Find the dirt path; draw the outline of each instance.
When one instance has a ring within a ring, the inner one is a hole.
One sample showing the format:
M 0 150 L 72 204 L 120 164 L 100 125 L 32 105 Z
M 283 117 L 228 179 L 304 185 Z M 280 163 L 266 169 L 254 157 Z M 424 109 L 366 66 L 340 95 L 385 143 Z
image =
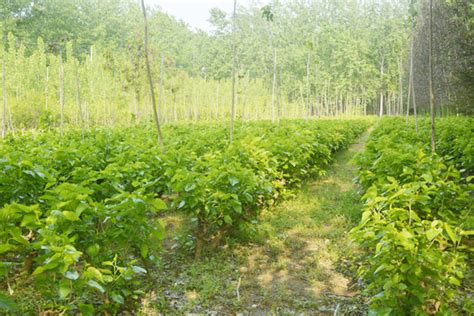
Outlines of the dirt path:
M 248 263 L 240 268 L 243 275 L 241 283 L 242 293 L 250 306 L 274 309 L 282 308 L 285 312 L 315 310 L 322 313 L 331 312 L 343 301 L 345 309 L 352 308 L 352 298 L 356 293 L 350 288 L 350 280 L 343 272 L 341 256 L 350 252 L 347 237 L 348 232 L 359 220 L 361 206 L 357 189 L 352 181 L 356 174 L 353 157 L 362 150 L 369 134 L 367 131 L 348 149 L 337 154 L 333 164 L 324 177 L 306 184 L 294 199 L 289 200 L 270 212 L 264 214 L 263 225 L 269 232 L 269 238 L 264 245 L 248 248 Z M 258 289 L 259 295 L 255 295 Z
M 201 262 L 193 262 L 173 256 L 172 267 L 159 283 L 166 284 L 156 294 L 165 298 L 159 309 L 171 314 L 186 312 L 213 314 L 230 314 L 234 313 L 246 315 L 275 313 L 280 314 L 292 314 L 297 313 L 325 315 L 334 315 L 336 308 L 340 314 L 360 311 L 360 299 L 351 285 L 351 279 L 345 267 L 351 253 L 347 235 L 350 229 L 359 222 L 361 207 L 357 188 L 352 181 L 356 174 L 356 168 L 353 162 L 353 157 L 362 150 L 370 132 L 362 134 L 348 149 L 336 154 L 333 164 L 325 176 L 305 184 L 295 197 L 283 203 L 276 208 L 263 214 L 261 222 L 257 227 L 254 239 L 252 243 L 230 247 Z

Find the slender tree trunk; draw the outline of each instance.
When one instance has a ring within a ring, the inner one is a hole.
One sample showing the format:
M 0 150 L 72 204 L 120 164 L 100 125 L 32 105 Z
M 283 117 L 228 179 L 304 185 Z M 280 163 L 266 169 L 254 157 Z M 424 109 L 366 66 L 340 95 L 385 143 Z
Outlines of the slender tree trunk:
M 76 64 L 75 74 L 76 92 L 76 103 L 78 107 L 79 113 L 79 118 L 81 127 L 82 135 L 82 140 L 84 140 L 84 136 L 85 132 L 84 127 L 84 121 L 82 107 L 81 103 L 80 88 L 80 80 L 79 76 L 78 65 Z
M 408 125 L 410 106 L 410 101 L 413 81 L 412 83 L 413 60 L 413 44 L 414 40 L 412 34 L 410 45 L 410 50 L 409 65 L 409 69 L 408 88 L 407 100 L 406 119 L 406 125 Z
M 393 115 L 392 114 L 393 100 L 393 94 L 392 92 L 388 92 L 387 95 L 387 111 L 389 116 Z
M 308 53 L 306 64 L 306 88 L 307 92 L 306 101 L 306 119 L 310 118 L 309 117 L 310 98 L 310 54 Z
M 367 103 L 365 98 L 364 96 L 362 103 L 363 101 L 364 116 L 368 115 L 367 114 Z
M 242 126 L 244 125 L 246 118 L 246 105 L 247 105 L 249 81 L 250 76 L 249 72 L 247 72 L 245 80 L 245 86 L 243 90 L 242 105 Z
M 306 114 L 305 113 L 307 107 L 307 103 L 308 103 L 305 97 L 304 96 L 303 89 L 304 91 L 303 84 L 304 83 L 300 83 L 300 99 L 302 104 L 302 108 L 303 110 L 300 114 L 300 110 L 298 110 L 298 117 L 302 117 Z M 307 115 L 306 118 L 307 119 L 308 119 Z M 297 108 L 299 109 L 299 107 Z
M 144 43 L 145 55 L 146 67 L 147 71 L 151 97 L 152 101 L 153 114 L 157 130 L 157 135 L 159 144 L 164 153 L 165 149 L 160 124 L 160 120 L 157 109 L 156 104 L 153 81 L 150 64 L 149 58 L 148 43 L 148 24 L 145 5 L 143 0 L 141 0 L 141 4 L 143 13 L 144 21 Z
M 137 123 L 140 121 L 139 104 L 139 92 L 135 90 L 134 92 L 134 96 L 135 112 L 135 119 Z
M 190 99 L 191 107 L 190 116 L 191 120 L 196 120 L 197 112 L 196 108 L 195 91 L 195 87 L 194 80 L 192 80 L 191 87 L 191 101 Z
M 45 86 L 45 110 L 48 111 L 48 107 L 49 91 L 49 67 L 46 67 L 46 71 Z
M 219 118 L 219 106 L 220 90 L 220 82 L 217 83 L 216 94 L 216 110 L 215 117 L 217 121 Z
M 107 93 L 106 89 L 102 89 L 103 107 L 103 123 L 104 125 L 108 125 L 108 114 L 109 116 L 108 103 Z M 101 79 L 104 80 L 104 77 L 103 74 Z
M 235 36 L 236 22 L 236 12 L 237 0 L 234 0 L 233 14 L 232 23 L 232 53 L 233 57 L 232 72 L 232 102 L 231 106 L 230 139 L 230 143 L 234 142 L 233 141 L 234 123 L 235 118 L 236 96 L 236 40 Z
M 277 57 L 276 48 L 274 48 L 274 53 L 273 74 L 272 93 L 272 123 L 276 122 L 275 121 L 275 105 L 276 89 L 276 85 L 277 73 L 276 75 L 277 69 Z
M 398 108 L 397 115 L 403 115 L 403 80 L 402 76 L 403 70 L 402 63 L 402 59 L 400 56 L 399 63 L 399 104 Z
M 383 85 L 384 67 L 384 56 L 382 55 L 381 65 L 380 72 L 381 87 L 380 90 L 380 102 L 379 113 L 379 117 L 381 117 L 383 116 L 384 108 L 384 100 Z
M 329 116 L 330 114 L 330 81 L 328 80 L 327 82 L 325 96 L 325 111 L 326 116 Z
M 64 67 L 62 57 L 62 52 L 60 55 L 59 76 L 61 77 L 59 78 L 60 82 L 59 87 L 60 109 L 60 130 L 62 136 L 64 133 L 64 103 L 65 95 L 64 97 L 65 92 L 64 87 Z
M 410 86 L 409 91 L 411 91 L 411 95 L 412 99 L 414 116 L 415 126 L 416 133 L 418 133 L 419 128 L 418 127 L 418 119 L 417 114 L 416 97 L 415 93 L 414 76 L 414 69 L 413 71 L 414 65 L 414 38 L 412 37 L 411 45 L 410 50 L 410 75 L 409 82 L 411 82 Z M 408 116 L 409 112 L 409 107 L 408 105 L 407 114 L 407 118 Z M 412 30 L 412 34 L 414 32 L 413 28 Z
M 159 89 L 158 108 L 158 116 L 161 120 L 162 118 L 162 110 L 164 99 L 164 66 L 165 54 L 163 50 L 161 55 L 160 70 Z
M 414 112 L 415 128 L 417 134 L 419 130 L 418 118 L 417 113 L 417 108 L 415 92 L 415 87 L 413 77 L 413 71 L 412 74 L 412 96 L 413 110 Z
M 6 136 L 7 130 L 7 97 L 6 80 L 5 59 L 5 55 L 3 56 L 2 65 L 2 80 L 3 100 L 2 123 L 2 138 Z
M 435 112 L 436 108 L 435 103 L 435 98 L 433 88 L 433 55 L 432 51 L 433 33 L 433 5 L 432 0 L 430 0 L 430 7 L 429 28 L 430 32 L 429 41 L 429 87 L 430 99 L 431 133 L 431 146 L 432 152 L 434 155 L 436 148 L 435 124 Z
M 280 122 L 280 119 L 282 114 L 281 101 L 281 96 L 279 86 L 279 82 L 281 73 L 281 69 L 280 67 L 280 71 L 277 70 L 277 74 L 276 89 L 276 101 L 277 119 L 277 123 L 279 126 Z
M 174 92 L 173 95 L 173 116 L 175 123 L 177 120 L 177 92 Z

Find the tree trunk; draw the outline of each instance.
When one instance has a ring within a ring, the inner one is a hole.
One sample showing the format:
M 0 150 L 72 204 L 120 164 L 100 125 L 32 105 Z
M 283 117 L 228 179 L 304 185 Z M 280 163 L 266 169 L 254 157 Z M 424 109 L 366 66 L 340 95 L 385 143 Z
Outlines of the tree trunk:
M 330 98 L 329 94 L 330 88 L 330 81 L 328 80 L 326 85 L 325 94 L 325 112 L 326 116 L 329 116 L 330 114 Z
M 206 240 L 207 226 L 204 221 L 199 218 L 198 218 L 196 231 L 195 235 L 196 237 L 195 254 L 195 259 L 198 260 L 201 258 L 204 247 Z
M 403 70 L 402 63 L 402 59 L 400 56 L 399 63 L 399 102 L 398 106 L 397 115 L 403 115 L 403 81 L 402 74 Z
M 48 107 L 49 91 L 49 67 L 46 67 L 45 87 L 45 110 L 48 111 Z
M 281 66 L 279 73 L 277 70 L 277 74 L 276 89 L 277 90 L 276 97 L 276 102 L 277 118 L 277 122 L 278 126 L 280 124 L 280 120 L 282 113 L 282 109 L 280 101 L 281 101 L 281 96 L 279 86 L 279 82 L 281 74 Z
M 2 67 L 2 81 L 3 97 L 3 101 L 2 122 L 2 138 L 6 136 L 7 130 L 7 91 L 6 87 L 5 60 L 5 56 L 3 56 Z
M 412 87 L 411 85 L 412 91 L 412 97 L 413 109 L 414 113 L 415 127 L 416 133 L 418 133 L 419 129 L 417 113 L 416 97 L 415 93 L 414 76 L 413 70 L 411 71 L 411 75 Z M 413 66 L 413 63 L 412 64 Z
M 65 95 L 64 86 L 64 69 L 62 57 L 62 52 L 60 55 L 59 76 L 61 77 L 59 78 L 60 82 L 59 87 L 60 109 L 60 130 L 62 136 L 64 133 L 64 93 Z
M 277 77 L 276 73 L 277 69 L 277 57 L 276 48 L 274 48 L 274 54 L 273 73 L 272 94 L 272 123 L 276 122 L 275 121 L 275 107 L 276 81 Z
M 161 56 L 160 70 L 159 89 L 158 108 L 158 116 L 161 120 L 162 118 L 162 111 L 164 96 L 164 64 L 165 54 L 163 50 Z
M 236 96 L 236 40 L 235 36 L 236 20 L 236 12 L 237 0 L 234 0 L 233 14 L 232 23 L 232 53 L 233 57 L 232 72 L 232 101 L 231 108 L 230 139 L 230 143 L 234 142 L 233 141 L 234 122 L 235 118 Z
M 245 86 L 243 90 L 242 105 L 242 126 L 244 125 L 246 118 L 246 108 L 248 96 L 248 92 L 249 80 L 250 76 L 249 72 L 247 72 L 245 80 Z
M 309 117 L 310 98 L 310 54 L 308 53 L 306 65 L 306 88 L 307 92 L 306 101 L 306 119 L 310 118 Z
M 379 113 L 379 117 L 381 117 L 383 116 L 384 106 L 384 102 L 383 85 L 384 67 L 384 56 L 382 55 L 381 65 L 380 72 L 381 87 L 380 90 L 380 102 Z
M 413 106 L 416 133 L 418 133 L 418 128 L 417 111 L 415 94 L 414 83 L 413 77 L 414 77 L 413 71 L 414 57 L 414 40 L 413 35 L 412 37 L 410 47 L 410 52 L 409 85 L 408 91 L 407 110 L 407 118 L 406 120 L 408 124 L 409 111 L 410 109 L 410 97 L 411 95 Z M 413 33 L 414 31 L 412 27 L 412 35 Z
M 412 81 L 413 61 L 413 37 L 412 35 L 410 46 L 409 68 L 408 88 L 407 99 L 406 119 L 406 125 L 408 125 L 409 116 L 410 106 L 410 102 L 412 86 L 413 82 Z
M 76 64 L 75 74 L 76 92 L 76 103 L 78 107 L 79 113 L 79 118 L 81 127 L 82 137 L 83 142 L 84 140 L 84 133 L 85 135 L 84 126 L 84 121 L 82 108 L 81 104 L 80 89 L 80 80 L 79 76 L 78 65 Z
M 432 52 L 433 30 L 433 7 L 432 0 L 430 0 L 430 7 L 429 28 L 430 32 L 429 41 L 429 87 L 430 99 L 431 133 L 431 146 L 432 152 L 434 155 L 436 148 L 435 123 L 435 109 L 436 111 L 435 102 L 435 98 L 433 88 L 433 63 L 432 58 L 433 60 Z
M 178 120 L 177 115 L 177 95 L 176 91 L 173 95 L 173 113 L 174 121 L 176 122 Z
M 144 40 L 145 58 L 149 84 L 150 88 L 150 92 L 152 101 L 152 105 L 154 118 L 157 130 L 157 136 L 160 147 L 165 153 L 165 149 L 161 130 L 160 121 L 157 109 L 152 76 L 149 58 L 148 43 L 148 24 L 145 5 L 143 0 L 141 0 L 141 4 L 144 18 Z
M 219 92 L 220 88 L 220 84 L 218 81 L 216 91 L 216 108 L 215 117 L 217 121 L 219 118 L 219 101 L 220 95 L 219 97 L 220 90 Z

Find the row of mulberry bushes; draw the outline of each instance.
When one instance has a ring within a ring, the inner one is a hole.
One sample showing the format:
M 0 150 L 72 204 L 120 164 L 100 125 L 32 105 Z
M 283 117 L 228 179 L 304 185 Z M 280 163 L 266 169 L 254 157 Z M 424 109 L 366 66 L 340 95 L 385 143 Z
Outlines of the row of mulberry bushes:
M 240 132 L 233 144 L 221 150 L 210 151 L 203 155 L 184 158 L 185 154 L 182 149 L 170 152 L 168 166 L 173 166 L 164 173 L 170 175 L 171 190 L 175 195 L 172 206 L 188 214 L 194 219 L 195 227 L 196 249 L 195 254 L 199 258 L 204 245 L 209 244 L 213 247 L 217 246 L 224 236 L 244 230 L 257 220 L 261 210 L 279 201 L 286 189 L 295 187 L 308 177 L 322 175 L 325 169 L 330 163 L 334 152 L 347 146 L 358 135 L 368 127 L 370 121 L 344 121 L 328 121 L 308 122 L 300 121 L 283 123 L 276 129 L 267 124 L 256 126 Z
M 437 120 L 437 153 L 432 156 L 430 146 L 430 126 L 428 120 L 421 120 L 419 134 L 401 118 L 387 118 L 382 120 L 372 134 L 364 153 L 357 158 L 360 171 L 358 180 L 365 192 L 362 198 L 366 203 L 360 224 L 352 230 L 352 235 L 363 251 L 359 273 L 368 284 L 367 293 L 370 297 L 370 307 L 375 313 L 387 315 L 453 314 L 459 306 L 466 311 L 473 312 L 471 298 L 461 296 L 462 282 L 467 270 L 467 262 L 473 258 L 468 239 L 474 232 L 474 219 L 471 211 L 473 202 L 472 197 L 474 187 L 472 174 L 473 170 L 472 158 L 474 134 L 472 118 L 446 118 Z
M 329 163 L 333 152 L 347 145 L 368 126 L 369 121 L 288 121 L 275 128 L 268 122 L 251 123 L 237 130 L 234 143 L 229 146 L 226 138 L 227 130 L 225 124 L 185 126 L 168 126 L 165 130 L 168 150 L 163 154 L 156 144 L 152 128 L 134 127 L 117 129 L 97 128 L 87 131 L 83 141 L 81 131 L 70 131 L 63 136 L 55 131 L 9 138 L 0 145 L 0 284 L 11 293 L 28 293 L 31 297 L 19 301 L 37 301 L 39 308 L 72 313 L 79 311 L 86 314 L 132 309 L 143 292 L 145 275 L 159 258 L 160 243 L 164 230 L 159 218 L 162 210 L 172 208 L 189 214 L 196 226 L 196 255 L 208 244 L 217 245 L 226 235 L 248 226 L 256 220 L 261 209 L 278 201 L 286 189 L 296 186 L 308 176 L 321 174 Z M 14 306 L 8 295 L 0 293 L 0 305 L 13 310 Z M 19 306 L 21 312 L 30 312 L 37 308 L 30 306 Z

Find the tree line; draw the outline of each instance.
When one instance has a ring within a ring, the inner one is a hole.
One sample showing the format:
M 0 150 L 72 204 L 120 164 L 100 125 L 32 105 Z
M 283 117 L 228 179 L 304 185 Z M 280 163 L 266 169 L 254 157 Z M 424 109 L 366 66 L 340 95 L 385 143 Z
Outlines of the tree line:
M 250 119 L 271 119 L 276 122 L 281 118 L 376 114 L 381 115 L 402 115 L 415 112 L 414 104 L 420 113 L 429 111 L 427 63 L 429 1 L 359 0 L 274 1 L 265 3 L 253 2 L 248 6 L 237 5 L 234 24 L 232 14 L 216 8 L 210 11 L 211 33 L 193 29 L 158 8 L 148 8 L 150 71 L 157 94 L 158 115 L 163 122 L 186 120 L 216 120 L 229 119 L 233 112 L 243 122 Z M 62 122 L 80 126 L 122 124 L 151 120 L 153 116 L 143 41 L 143 18 L 139 3 L 129 0 L 8 0 L 0 4 L 1 30 L 3 37 L 0 53 L 2 60 L 3 130 L 19 127 L 58 126 Z M 433 85 L 439 114 L 469 112 L 472 80 L 472 10 L 467 0 L 433 0 Z

